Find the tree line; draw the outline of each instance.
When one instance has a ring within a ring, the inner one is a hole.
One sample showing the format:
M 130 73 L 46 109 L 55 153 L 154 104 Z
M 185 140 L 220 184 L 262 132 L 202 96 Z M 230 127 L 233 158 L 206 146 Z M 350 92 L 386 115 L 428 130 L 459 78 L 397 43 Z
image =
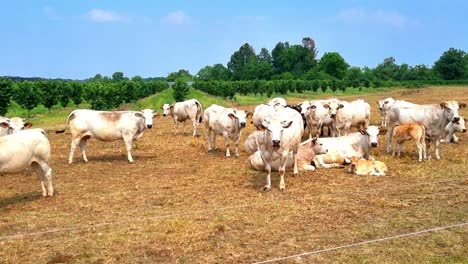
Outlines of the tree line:
M 114 109 L 125 103 L 131 103 L 141 98 L 151 95 L 169 88 L 168 82 L 156 79 L 144 79 L 139 76 L 136 76 L 130 79 L 124 76 L 123 72 L 115 72 L 111 78 L 98 74 L 92 78 L 82 81 L 71 81 L 51 80 L 43 79 L 35 81 L 17 81 L 4 78 L 0 78 L 0 115 L 5 115 L 12 100 L 13 100 L 29 112 L 38 105 L 43 105 L 49 110 L 54 106 L 59 104 L 64 107 L 71 103 L 78 105 L 84 102 L 88 103 L 92 109 L 102 110 L 109 109 Z

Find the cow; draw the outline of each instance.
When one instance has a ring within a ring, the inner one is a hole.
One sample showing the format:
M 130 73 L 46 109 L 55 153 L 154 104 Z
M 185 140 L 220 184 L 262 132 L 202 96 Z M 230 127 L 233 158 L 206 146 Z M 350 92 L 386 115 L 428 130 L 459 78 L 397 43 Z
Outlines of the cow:
M 182 102 L 178 102 L 171 104 L 164 104 L 161 108 L 163 111 L 163 117 L 168 116 L 172 117 L 176 126 L 176 130 L 174 132 L 176 135 L 178 132 L 178 127 L 180 121 L 183 125 L 183 134 L 185 134 L 186 121 L 189 120 L 192 122 L 193 130 L 193 137 L 197 136 L 197 132 L 198 126 L 202 121 L 202 107 L 199 101 L 195 99 L 191 99 Z
M 0 117 L 0 123 L 2 123 L 0 130 L 0 136 L 16 133 L 26 128 L 28 128 L 32 127 L 32 124 L 28 122 L 24 123 L 25 119 L 18 117 L 7 118 L 5 117 Z
M 388 168 L 384 162 L 373 160 L 367 160 L 363 159 L 354 156 L 350 158 L 351 163 L 349 168 L 348 171 L 349 173 L 353 173 L 357 175 L 362 175 L 381 176 L 385 176 L 388 171 Z
M 312 162 L 315 155 L 326 154 L 328 150 L 315 138 L 313 138 L 301 143 L 298 149 L 297 157 L 297 161 L 298 171 L 314 171 L 315 167 L 311 165 Z M 256 151 L 248 159 L 251 166 L 253 168 L 260 171 L 265 171 L 265 165 L 262 159 L 260 151 Z M 276 172 L 279 171 L 280 163 L 279 157 L 276 159 L 271 161 L 271 170 Z M 286 169 L 292 169 L 294 165 L 294 160 L 292 154 L 293 153 L 289 153 L 286 165 Z
M 343 130 L 343 135 L 347 135 L 351 127 L 355 127 L 359 130 L 365 130 L 369 126 L 370 118 L 370 105 L 363 100 L 359 99 L 351 102 L 341 101 L 331 101 L 322 105 L 329 110 L 329 114 L 333 121 L 332 125 L 335 135 L 341 136 L 341 130 Z
M 277 106 L 277 107 L 266 104 L 261 104 L 257 106 L 256 106 L 253 113 L 251 123 L 257 128 L 261 125 L 263 121 L 266 117 L 271 115 L 276 111 L 282 108 L 283 107 Z
M 284 99 L 280 97 L 276 97 L 278 98 L 274 98 L 267 102 L 268 105 L 276 107 L 279 106 L 282 108 L 286 107 L 287 104 L 285 99 Z
M 440 159 L 439 148 L 440 141 L 444 135 L 446 126 L 451 122 L 460 120 L 459 109 L 467 107 L 465 103 L 454 101 L 444 101 L 439 104 L 421 105 L 416 105 L 408 107 L 400 107 L 395 104 L 388 109 L 387 118 L 387 124 L 389 128 L 387 136 L 387 153 L 391 153 L 391 144 L 393 132 L 393 127 L 397 125 L 406 124 L 416 122 L 422 123 L 425 127 L 426 131 L 426 135 L 429 139 L 429 144 L 426 144 L 428 159 L 431 159 L 430 146 L 431 140 L 435 145 L 435 157 L 438 161 Z
M 279 110 L 272 115 L 266 117 L 258 128 L 265 133 L 263 140 L 259 146 L 260 155 L 265 165 L 265 169 L 267 172 L 266 184 L 261 190 L 266 191 L 271 188 L 271 162 L 274 160 L 279 159 L 280 190 L 284 193 L 285 187 L 285 183 L 284 178 L 286 165 L 290 151 L 292 152 L 292 156 L 294 171 L 294 175 L 298 175 L 297 158 L 297 154 L 298 150 L 304 130 L 302 116 L 296 111 L 289 108 L 284 108 Z
M 84 162 L 88 162 L 86 154 L 86 143 L 91 138 L 95 138 L 99 140 L 108 142 L 123 139 L 126 146 L 128 160 L 131 164 L 134 161 L 131 154 L 132 143 L 143 135 L 145 128 L 151 129 L 153 126 L 153 118 L 159 115 L 154 110 L 146 109 L 139 111 L 99 111 L 84 109 L 77 109 L 70 113 L 66 121 L 64 129 L 56 131 L 56 133 L 63 133 L 69 123 L 72 139 L 69 160 L 69 164 L 73 163 L 73 158 L 76 147 L 79 145 L 81 150 Z
M 398 150 L 398 156 L 402 155 L 401 154 L 402 149 L 404 141 L 414 140 L 417 146 L 419 155 L 419 162 L 421 162 L 423 158 L 425 159 L 427 158 L 426 153 L 426 145 L 425 141 L 426 137 L 425 128 L 423 124 L 419 123 L 408 123 L 410 124 L 399 125 L 393 128 L 393 139 L 395 142 L 395 144 L 392 156 L 395 156 L 397 148 Z
M 349 157 L 355 156 L 366 159 L 373 159 L 370 155 L 371 148 L 375 148 L 378 147 L 378 135 L 384 135 L 387 131 L 384 127 L 370 126 L 365 130 L 361 130 L 358 132 L 354 132 L 344 136 L 329 138 L 320 138 L 319 140 L 328 150 L 327 154 L 315 156 L 314 161 L 316 168 L 325 168 L 342 167 L 343 164 L 350 162 Z
M 309 130 L 309 138 L 313 137 L 313 128 L 316 127 L 316 136 L 324 136 L 323 129 L 325 126 L 328 127 L 328 136 L 332 135 L 335 136 L 334 132 L 331 129 L 334 120 L 330 117 L 328 109 L 324 107 L 324 103 L 330 103 L 328 102 L 339 101 L 336 99 L 330 99 L 328 100 L 314 100 L 309 102 L 309 107 L 308 112 L 306 118 L 306 123 Z
M 256 130 L 251 133 L 244 142 L 243 147 L 245 152 L 252 154 L 256 152 L 258 150 L 259 142 L 263 140 L 263 132 L 261 131 Z
M 457 143 L 459 139 L 458 138 L 455 134 L 455 132 L 467 133 L 466 132 L 467 130 L 465 126 L 466 119 L 462 117 L 457 121 L 453 121 L 448 124 L 445 129 L 446 134 L 447 134 L 445 138 L 440 140 L 442 141 L 440 142 L 448 142 Z
M 234 108 L 225 108 L 215 104 L 204 110 L 204 123 L 206 130 L 206 134 L 208 150 L 209 151 L 216 149 L 216 136 L 220 135 L 224 136 L 226 148 L 226 159 L 231 157 L 229 148 L 231 139 L 234 141 L 234 149 L 235 157 L 239 157 L 239 153 L 238 146 L 242 131 L 246 126 L 246 119 L 252 116 L 252 113 L 242 110 L 238 110 Z M 211 144 L 211 135 L 213 135 L 213 147 Z
M 30 167 L 34 169 L 41 183 L 42 196 L 53 196 L 54 192 L 52 182 L 52 170 L 50 167 L 50 160 L 51 152 L 50 143 L 44 130 L 42 129 L 29 129 L 1 137 L 0 140 L 0 149 L 2 150 L 0 153 L 0 174 L 19 173 Z
M 382 100 L 376 101 L 379 106 L 379 111 L 381 115 L 382 120 L 381 123 L 382 127 L 387 125 L 387 120 L 386 122 L 388 109 L 392 106 L 405 107 L 410 107 L 415 106 L 415 104 L 402 100 L 396 100 L 392 98 L 387 98 Z

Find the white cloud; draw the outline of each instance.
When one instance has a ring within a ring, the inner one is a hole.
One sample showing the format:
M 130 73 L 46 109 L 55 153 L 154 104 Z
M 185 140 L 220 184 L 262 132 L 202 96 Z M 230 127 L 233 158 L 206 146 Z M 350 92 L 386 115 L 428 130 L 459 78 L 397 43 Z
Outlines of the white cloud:
M 45 6 L 44 8 L 43 6 L 43 11 L 46 16 L 49 20 L 53 20 L 55 21 L 63 19 L 58 15 L 58 14 L 54 8 L 49 6 Z
M 341 11 L 337 14 L 336 18 L 340 21 L 348 23 L 377 23 L 391 26 L 393 27 L 400 28 L 417 25 L 418 23 L 414 20 L 397 12 L 391 12 L 380 10 L 367 10 L 363 8 L 352 8 Z
M 178 11 L 170 12 L 163 18 L 163 20 L 164 22 L 175 25 L 179 25 L 186 24 L 190 23 L 190 17 L 180 10 L 176 10 Z
M 126 21 L 127 19 L 126 17 L 118 14 L 114 12 L 106 10 L 94 8 L 87 12 L 86 17 L 89 20 L 96 22 L 113 22 Z

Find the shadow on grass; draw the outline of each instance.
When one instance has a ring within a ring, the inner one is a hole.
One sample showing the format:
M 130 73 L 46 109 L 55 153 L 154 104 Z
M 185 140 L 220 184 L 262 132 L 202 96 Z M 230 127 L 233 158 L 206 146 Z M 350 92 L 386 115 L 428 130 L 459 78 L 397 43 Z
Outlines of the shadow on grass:
M 17 195 L 16 196 L 0 200 L 0 208 L 2 208 L 6 207 L 10 205 L 18 204 L 22 203 L 26 203 L 40 199 L 44 199 L 43 198 L 40 192 L 29 192 L 29 193 Z

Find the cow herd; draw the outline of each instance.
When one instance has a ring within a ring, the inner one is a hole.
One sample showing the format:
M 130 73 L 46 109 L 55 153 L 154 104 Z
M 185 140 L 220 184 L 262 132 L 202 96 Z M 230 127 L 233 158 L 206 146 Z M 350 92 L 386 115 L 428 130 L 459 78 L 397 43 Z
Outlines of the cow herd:
M 279 190 L 285 191 L 284 177 L 286 170 L 292 169 L 295 176 L 300 171 L 313 171 L 321 168 L 348 167 L 348 172 L 363 175 L 384 176 L 389 170 L 383 162 L 377 161 L 370 155 L 371 149 L 379 146 L 378 135 L 387 135 L 387 153 L 391 154 L 391 145 L 394 141 L 393 156 L 401 154 L 402 145 L 405 141 L 414 140 L 418 149 L 419 161 L 431 158 L 430 144 L 435 144 L 435 158 L 440 160 L 439 147 L 440 142 L 458 142 L 455 132 L 466 132 L 465 119 L 459 116 L 459 109 L 465 108 L 467 104 L 454 101 L 444 101 L 439 104 L 420 105 L 404 101 L 387 98 L 378 102 L 380 112 L 382 119 L 380 126 L 370 125 L 370 105 L 361 99 L 350 102 L 334 99 L 307 101 L 289 106 L 283 98 L 274 98 L 268 102 L 256 106 L 253 112 L 220 106 L 214 104 L 203 110 L 201 103 L 194 99 L 161 106 L 162 115 L 172 117 L 178 133 L 178 125 L 182 122 L 184 135 L 186 121 L 192 122 L 193 131 L 192 136 L 197 136 L 199 125 L 203 124 L 205 128 L 207 151 L 216 150 L 216 135 L 223 136 L 226 150 L 225 158 L 231 157 L 230 145 L 233 145 L 234 156 L 239 157 L 239 144 L 243 130 L 250 122 L 256 128 L 243 143 L 244 151 L 250 154 L 248 161 L 253 169 L 266 172 L 266 183 L 261 189 L 265 191 L 271 189 L 271 171 L 278 171 L 280 176 Z M 144 130 L 153 128 L 153 118 L 160 116 L 154 110 L 146 109 L 139 111 L 98 111 L 83 109 L 78 109 L 71 112 L 65 122 L 65 128 L 55 133 L 63 133 L 68 125 L 72 138 L 68 164 L 72 163 L 75 150 L 79 146 L 84 161 L 88 162 L 86 151 L 87 141 L 93 137 L 101 141 L 124 140 L 129 162 L 134 162 L 131 153 L 133 141 L 143 136 Z M 20 172 L 29 167 L 33 168 L 40 179 L 43 196 L 53 196 L 52 171 L 49 165 L 51 155 L 50 143 L 44 129 L 26 129 L 32 126 L 19 117 L 10 118 L 0 117 L 0 174 Z M 349 132 L 354 127 L 358 132 Z M 328 129 L 328 137 L 323 136 Z

